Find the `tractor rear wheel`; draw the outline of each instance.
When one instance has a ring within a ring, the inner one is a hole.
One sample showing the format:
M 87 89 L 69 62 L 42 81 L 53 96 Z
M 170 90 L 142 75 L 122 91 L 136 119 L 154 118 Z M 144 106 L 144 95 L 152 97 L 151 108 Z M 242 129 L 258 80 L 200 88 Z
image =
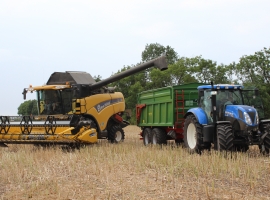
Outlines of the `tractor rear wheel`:
M 167 144 L 167 140 L 165 131 L 161 130 L 163 129 L 158 128 L 154 128 L 151 132 L 151 140 L 152 144 L 156 145 L 157 144 Z
M 108 140 L 112 143 L 117 143 L 121 142 L 125 139 L 125 135 L 123 129 L 118 125 L 113 125 L 109 131 L 108 129 Z
M 202 147 L 201 140 L 200 140 L 202 133 L 202 127 L 198 122 L 195 116 L 193 115 L 188 115 L 186 119 L 184 125 L 184 142 L 185 146 L 191 154 L 192 153 L 201 153 Z
M 151 138 L 151 128 L 145 128 L 143 131 L 143 142 L 145 146 L 146 146 L 152 143 Z
M 232 126 L 229 124 L 221 124 L 217 126 L 217 150 L 220 151 L 233 151 L 234 146 L 233 143 L 234 138 L 233 133 Z
M 263 140 L 263 142 L 264 148 L 263 148 L 259 146 L 261 151 L 261 153 L 265 154 L 269 154 L 270 152 L 270 123 L 265 123 L 261 125 L 261 131 L 263 135 L 266 134 L 266 135 Z

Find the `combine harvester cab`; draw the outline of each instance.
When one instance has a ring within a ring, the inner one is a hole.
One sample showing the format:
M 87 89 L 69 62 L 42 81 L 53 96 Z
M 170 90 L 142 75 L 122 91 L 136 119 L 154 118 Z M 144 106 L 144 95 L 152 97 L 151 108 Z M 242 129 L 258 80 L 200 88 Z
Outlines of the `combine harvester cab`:
M 99 82 L 96 82 L 89 73 L 72 71 L 62 72 L 56 72 L 51 75 L 46 85 L 26 88 L 23 91 L 24 100 L 28 92 L 36 92 L 37 96 L 37 101 L 38 115 L 22 116 L 11 117 L 7 116 L 0 116 L 0 146 L 6 146 L 10 143 L 31 144 L 60 144 L 74 146 L 84 144 L 90 144 L 95 143 L 100 139 L 107 139 L 113 143 L 117 143 L 123 141 L 125 136 L 123 128 L 130 124 L 122 118 L 125 108 L 125 101 L 122 92 L 115 92 L 114 88 L 104 87 L 108 84 L 114 82 L 148 68 L 154 66 L 162 70 L 167 69 L 166 57 L 162 56 L 110 77 Z
M 210 150 L 211 147 L 219 151 L 247 151 L 250 145 L 258 145 L 262 153 L 269 153 L 270 149 L 270 119 L 264 119 L 262 114 L 257 112 L 262 110 L 262 106 L 256 106 L 261 109 L 257 111 L 255 106 L 251 104 L 258 98 L 258 92 L 253 91 L 246 92 L 241 85 L 205 85 L 187 84 L 187 85 L 168 87 L 144 92 L 138 95 L 137 116 L 137 120 L 138 124 L 142 129 L 141 135 L 145 145 L 150 143 L 157 144 L 166 144 L 167 140 L 175 140 L 176 143 L 183 142 L 186 148 L 191 152 L 201 153 L 204 149 Z M 195 89 L 197 90 L 195 96 Z

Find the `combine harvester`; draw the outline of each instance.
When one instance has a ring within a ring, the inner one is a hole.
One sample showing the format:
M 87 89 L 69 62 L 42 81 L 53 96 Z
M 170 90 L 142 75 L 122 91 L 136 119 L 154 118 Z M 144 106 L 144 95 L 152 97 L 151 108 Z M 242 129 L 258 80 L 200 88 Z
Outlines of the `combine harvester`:
M 184 143 L 185 147 L 191 152 L 201 153 L 204 148 L 208 150 L 212 147 L 219 151 L 247 151 L 250 145 L 258 145 L 262 153 L 270 153 L 270 119 L 264 119 L 263 109 L 258 90 L 244 90 L 243 86 L 239 85 L 226 85 L 228 84 L 207 85 L 199 83 L 191 83 L 182 85 L 167 87 L 146 91 L 139 94 L 136 108 L 137 124 L 143 130 L 140 134 L 143 140 L 145 145 L 151 144 L 166 144 L 168 140 L 175 140 L 176 143 Z
M 157 58 L 110 77 L 99 82 L 96 82 L 89 73 L 83 72 L 56 72 L 51 75 L 46 85 L 26 88 L 23 91 L 24 100 L 28 92 L 36 92 L 37 98 L 38 116 L 18 116 L 14 117 L 4 116 L 0 116 L 0 146 L 7 146 L 7 144 L 30 144 L 47 145 L 56 144 L 67 145 L 74 147 L 83 144 L 90 144 L 95 143 L 100 139 L 107 139 L 114 144 L 124 140 L 125 134 L 123 128 L 130 124 L 122 118 L 125 108 L 125 100 L 122 92 L 114 92 L 114 88 L 105 87 L 106 85 L 151 67 L 155 66 L 161 70 L 167 69 L 167 65 L 165 55 Z

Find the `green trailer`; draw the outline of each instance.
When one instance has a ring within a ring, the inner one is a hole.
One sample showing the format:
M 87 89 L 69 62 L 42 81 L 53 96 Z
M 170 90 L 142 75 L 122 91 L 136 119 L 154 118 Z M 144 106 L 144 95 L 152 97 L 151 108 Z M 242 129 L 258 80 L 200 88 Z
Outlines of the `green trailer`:
M 151 142 L 159 144 L 165 143 L 169 140 L 175 140 L 177 143 L 183 141 L 183 130 L 184 116 L 189 109 L 193 108 L 198 106 L 198 92 L 197 87 L 204 84 L 200 83 L 189 83 L 191 84 L 186 84 L 155 89 L 143 92 L 138 94 L 137 98 L 136 113 L 137 121 L 137 125 L 143 130 L 140 134 L 143 139 L 145 145 Z M 156 134 L 152 134 L 153 131 Z

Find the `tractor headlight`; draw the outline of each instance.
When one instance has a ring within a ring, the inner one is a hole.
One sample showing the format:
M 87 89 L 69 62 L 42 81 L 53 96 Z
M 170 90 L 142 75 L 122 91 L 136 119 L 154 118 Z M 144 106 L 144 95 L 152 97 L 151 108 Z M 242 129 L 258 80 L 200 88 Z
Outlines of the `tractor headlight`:
M 246 122 L 248 125 L 252 125 L 252 122 L 250 117 L 248 113 L 246 112 L 242 113 L 244 114 L 244 118 Z
M 259 119 L 258 112 L 256 112 L 256 124 L 259 124 Z

